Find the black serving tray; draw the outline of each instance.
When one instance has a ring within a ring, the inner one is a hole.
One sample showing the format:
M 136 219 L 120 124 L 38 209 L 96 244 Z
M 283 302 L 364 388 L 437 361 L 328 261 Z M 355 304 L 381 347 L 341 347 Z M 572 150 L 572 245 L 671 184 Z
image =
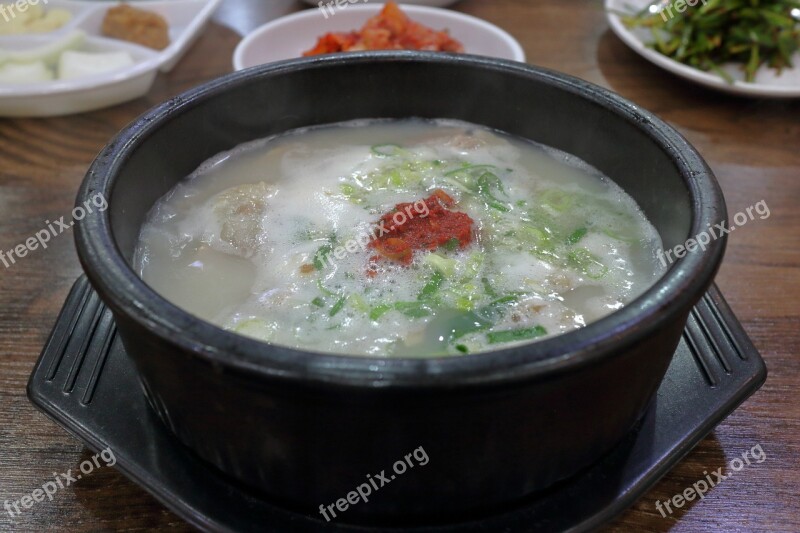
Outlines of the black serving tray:
M 325 522 L 320 516 L 305 516 L 282 508 L 248 490 L 196 457 L 175 439 L 149 409 L 134 367 L 117 337 L 113 317 L 83 276 L 74 286 L 28 382 L 28 397 L 37 407 L 96 452 L 110 446 L 117 460 L 117 468 L 189 523 L 203 530 L 239 532 L 261 531 L 362 533 L 397 530 Z M 494 515 L 455 524 L 401 529 L 417 533 L 549 531 L 582 531 L 597 528 L 633 504 L 718 424 L 766 380 L 766 366 L 716 287 L 712 287 L 690 314 L 685 332 L 656 397 L 640 424 L 611 453 L 579 474 Z

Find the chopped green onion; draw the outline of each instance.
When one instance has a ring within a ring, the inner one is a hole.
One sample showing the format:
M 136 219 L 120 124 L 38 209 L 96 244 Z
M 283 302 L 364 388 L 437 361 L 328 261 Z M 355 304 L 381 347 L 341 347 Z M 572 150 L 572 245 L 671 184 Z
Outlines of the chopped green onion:
M 338 293 L 332 291 L 328 289 L 323 285 L 322 281 L 323 280 L 317 279 L 316 283 L 319 290 L 324 294 L 328 296 L 338 296 Z
M 555 189 L 544 190 L 540 195 L 542 204 L 550 207 L 558 212 L 563 212 L 571 208 L 574 202 L 573 197 L 564 191 Z
M 375 145 L 371 147 L 371 152 L 375 155 L 379 157 L 392 157 L 403 153 L 403 149 L 399 145 L 395 144 L 388 143 L 386 144 L 381 144 Z
M 328 242 L 324 244 L 318 249 L 314 255 L 312 262 L 316 270 L 323 270 L 330 261 L 330 255 L 334 247 L 336 240 L 336 233 L 331 233 L 327 239 Z
M 485 254 L 482 252 L 474 251 L 467 257 L 466 264 L 466 272 L 461 281 L 467 281 L 476 277 L 481 272 L 485 259 Z
M 435 253 L 431 252 L 424 257 L 424 262 L 430 266 L 436 271 L 441 273 L 445 277 L 451 277 L 455 274 L 457 263 L 457 259 L 447 258 Z
M 617 240 L 630 243 L 638 241 L 635 237 L 624 235 L 613 230 L 609 229 L 604 229 L 603 232 L 606 235 Z
M 333 317 L 337 314 L 344 308 L 346 300 L 346 296 L 342 296 L 342 297 L 338 299 L 329 312 L 329 317 Z
M 451 342 L 465 336 L 465 335 L 485 330 L 493 326 L 491 321 L 474 312 L 467 312 L 451 322 L 449 326 L 450 338 Z
M 489 190 L 493 187 L 499 190 L 501 193 L 506 194 L 503 185 L 502 180 L 495 174 L 491 172 L 487 171 L 482 173 L 478 179 L 477 183 L 479 192 L 482 189 Z
M 357 310 L 363 313 L 366 313 L 371 309 L 367 303 L 358 293 L 353 293 L 348 296 L 348 302 Z
M 314 305 L 321 308 L 325 306 L 325 300 L 320 297 L 316 297 L 310 302 Z
M 475 306 L 476 302 L 480 300 L 482 296 L 481 287 L 475 283 L 472 282 L 468 282 L 454 285 L 449 292 L 451 296 L 453 296 L 456 309 L 464 311 L 472 310 Z
M 594 279 L 599 279 L 606 275 L 608 271 L 608 267 L 603 264 L 596 256 L 584 248 L 578 248 L 568 253 L 567 260 L 569 265 L 576 268 L 589 278 Z
M 473 165 L 469 164 L 465 164 L 461 167 L 447 172 L 444 176 L 447 181 L 466 192 L 476 195 L 480 195 L 479 185 L 479 181 L 484 172 L 493 175 L 492 172 L 497 170 L 496 166 L 483 164 Z
M 413 164 L 407 163 L 399 167 L 391 166 L 382 168 L 370 174 L 365 180 L 364 186 L 371 190 L 382 189 L 395 189 L 405 187 L 412 187 L 417 185 L 422 181 L 423 177 L 418 171 L 413 169 Z
M 527 328 L 492 332 L 487 333 L 487 339 L 489 344 L 494 344 L 511 342 L 531 339 L 539 337 L 547 334 L 547 330 L 543 327 L 538 325 L 531 328 Z
M 505 194 L 501 180 L 494 174 L 490 172 L 485 172 L 477 179 L 477 190 L 486 205 L 502 212 L 507 212 L 511 209 L 504 203 L 494 196 L 491 191 L 493 186 Z
M 399 302 L 395 303 L 394 308 L 410 318 L 419 318 L 429 316 L 433 313 L 430 307 L 426 302 L 417 301 L 415 302 Z
M 343 195 L 350 201 L 356 204 L 362 204 L 365 200 L 364 195 L 362 190 L 355 185 L 347 183 L 340 184 L 340 190 Z
M 509 305 L 517 302 L 520 296 L 516 294 L 511 294 L 499 298 L 484 306 L 477 311 L 478 314 L 488 320 L 497 320 Z
M 314 256 L 313 261 L 314 268 L 318 270 L 323 270 L 325 267 L 327 258 L 331 252 L 333 248 L 331 244 L 325 244 L 318 249 Z
M 494 165 L 484 164 L 468 164 L 466 163 L 459 167 L 444 174 L 448 177 L 459 176 L 469 176 L 475 178 L 486 171 L 495 171 L 498 169 Z
M 519 228 L 519 236 L 521 239 L 537 248 L 544 246 L 550 248 L 549 237 L 545 232 L 535 227 L 525 224 Z
M 453 251 L 457 250 L 460 244 L 460 242 L 458 238 L 453 237 L 447 241 L 442 245 L 441 244 L 441 248 L 443 248 L 447 251 Z
M 583 227 L 577 229 L 567 238 L 566 242 L 570 245 L 574 245 L 578 243 L 587 233 L 587 228 Z
M 393 306 L 388 304 L 380 304 L 380 305 L 373 307 L 370 312 L 369 315 L 370 320 L 376 321 L 387 312 L 393 308 Z
M 435 271 L 430 279 L 422 289 L 418 297 L 419 300 L 424 300 L 429 299 L 438 292 L 445 279 L 444 275 L 439 271 Z
M 491 285 L 490 280 L 486 277 L 480 278 L 484 288 L 484 290 L 487 295 L 492 298 L 497 297 L 497 293 L 496 292 Z

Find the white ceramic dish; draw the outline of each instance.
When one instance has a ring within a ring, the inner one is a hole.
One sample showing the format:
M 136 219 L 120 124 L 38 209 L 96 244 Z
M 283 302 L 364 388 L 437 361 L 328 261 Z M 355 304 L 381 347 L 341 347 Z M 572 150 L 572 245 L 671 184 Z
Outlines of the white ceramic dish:
M 641 56 L 658 66 L 679 76 L 708 87 L 733 94 L 761 97 L 782 98 L 793 98 L 800 97 L 800 52 L 793 59 L 795 67 L 791 69 L 784 69 L 780 75 L 773 70 L 763 66 L 756 74 L 755 82 L 745 82 L 743 73 L 737 65 L 732 64 L 723 66 L 724 70 L 735 80 L 732 85 L 715 73 L 702 71 L 671 59 L 646 46 L 652 39 L 648 30 L 627 28 L 615 12 L 635 12 L 654 2 L 651 0 L 605 0 L 607 19 L 612 30 L 620 39 Z M 690 5 L 686 9 L 693 9 Z
M 384 5 L 380 3 L 354 4 L 327 18 L 317 9 L 310 9 L 271 21 L 248 34 L 239 44 L 234 52 L 233 61 L 234 68 L 238 70 L 270 62 L 301 57 L 303 52 L 312 48 L 320 36 L 328 32 L 349 31 L 361 28 L 367 19 L 377 14 Z M 478 18 L 445 9 L 401 4 L 403 11 L 412 19 L 435 29 L 447 29 L 454 38 L 462 42 L 467 53 L 520 61 L 525 61 L 525 54 L 519 43 L 509 34 L 496 26 Z
M 45 9 L 68 9 L 74 16 L 64 27 L 50 33 L 0 36 L 0 48 L 18 50 L 45 44 L 75 30 L 83 30 L 87 35 L 85 42 L 79 49 L 85 51 L 127 51 L 135 60 L 132 66 L 109 73 L 67 80 L 24 84 L 0 84 L 0 116 L 10 117 L 31 116 L 39 117 L 72 114 L 115 105 L 144 95 L 150 88 L 158 71 L 169 72 L 189 48 L 221 0 L 170 0 L 135 2 L 136 7 L 160 13 L 169 23 L 170 44 L 166 49 L 159 51 L 123 41 L 102 37 L 100 29 L 106 10 L 118 4 L 76 0 L 49 0 Z

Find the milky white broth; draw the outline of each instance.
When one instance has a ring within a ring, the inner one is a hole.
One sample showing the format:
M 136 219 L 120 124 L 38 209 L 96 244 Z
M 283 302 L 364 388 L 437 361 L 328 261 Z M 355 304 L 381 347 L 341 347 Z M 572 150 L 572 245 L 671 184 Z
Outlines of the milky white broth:
M 464 122 L 415 120 L 361 121 L 300 130 L 251 143 L 212 158 L 155 204 L 143 226 L 135 256 L 135 268 L 151 287 L 181 308 L 224 328 L 272 343 L 321 352 L 370 356 L 412 356 L 458 355 L 496 349 L 577 329 L 622 307 L 644 291 L 664 272 L 655 252 L 661 247 L 660 237 L 633 200 L 609 179 L 571 155 Z M 471 241 L 463 246 L 455 239 L 434 250 L 416 250 L 409 266 L 375 252 L 376 222 L 399 203 L 417 202 L 403 212 L 408 219 L 425 218 L 426 200 L 438 189 L 456 201 L 447 210 L 464 213 L 472 219 Z

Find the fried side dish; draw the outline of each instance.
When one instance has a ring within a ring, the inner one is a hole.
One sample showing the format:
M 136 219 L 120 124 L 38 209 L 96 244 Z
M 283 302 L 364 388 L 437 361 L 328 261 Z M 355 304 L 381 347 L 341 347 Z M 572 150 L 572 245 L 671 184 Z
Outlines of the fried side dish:
M 437 31 L 410 19 L 395 2 L 388 2 L 380 13 L 367 21 L 360 31 L 328 33 L 319 38 L 315 47 L 305 52 L 303 56 L 309 56 L 347 51 L 380 50 L 418 50 L 452 52 L 464 52 L 464 47 L 460 42 L 452 38 L 446 30 Z
M 106 36 L 139 44 L 153 49 L 162 50 L 170 44 L 168 22 L 160 15 L 153 12 L 132 7 L 126 4 L 122 4 L 108 10 L 103 20 L 102 27 L 102 33 Z

